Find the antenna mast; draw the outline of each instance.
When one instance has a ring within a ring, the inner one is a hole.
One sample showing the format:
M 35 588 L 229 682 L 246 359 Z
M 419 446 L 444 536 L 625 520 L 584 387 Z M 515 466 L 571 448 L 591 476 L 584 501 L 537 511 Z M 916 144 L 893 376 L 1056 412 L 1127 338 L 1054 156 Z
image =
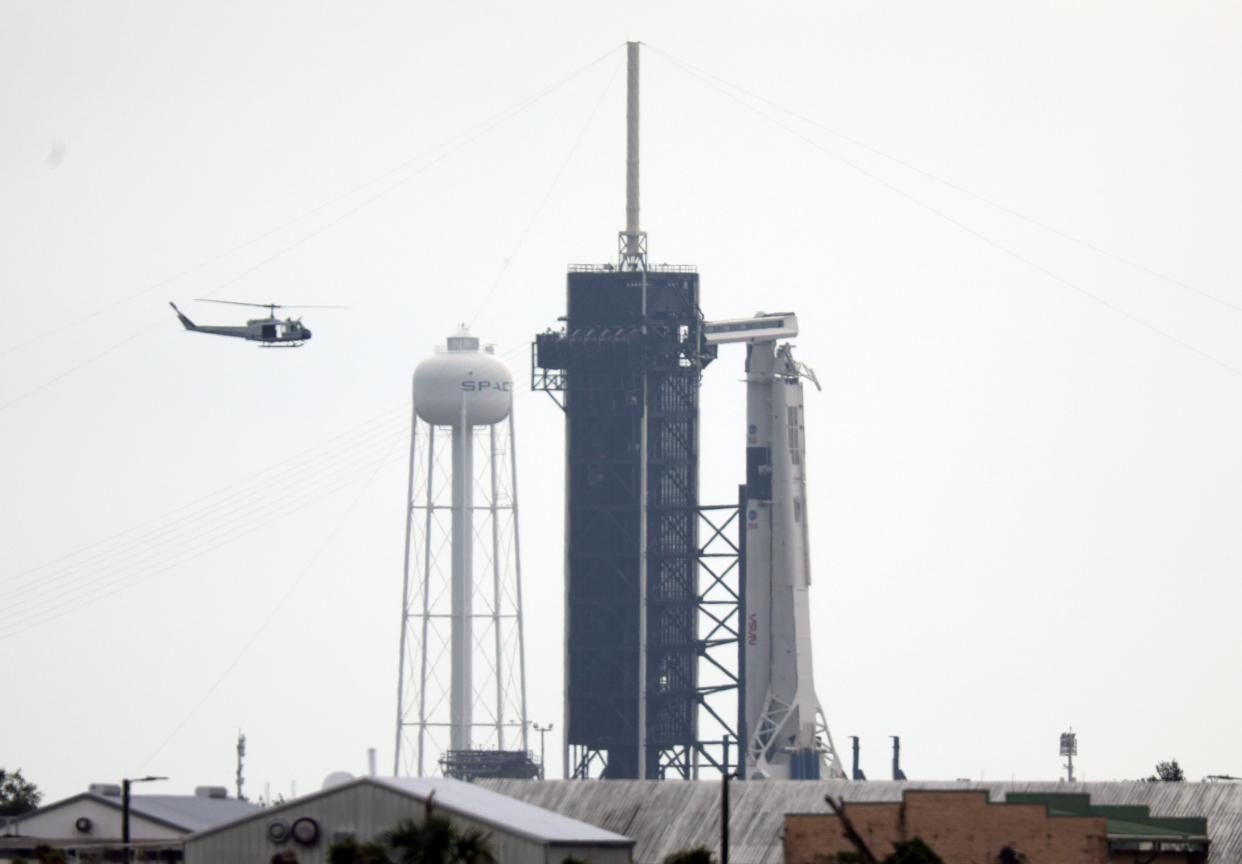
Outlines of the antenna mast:
M 639 111 L 640 79 L 639 42 L 627 42 L 627 107 L 626 114 L 627 132 L 626 163 L 626 230 L 619 236 L 620 270 L 646 270 L 647 240 L 646 234 L 640 230 L 639 157 Z
M 243 769 L 246 739 L 244 733 L 239 729 L 237 744 L 236 790 L 238 800 L 245 801 L 246 799 L 243 793 L 244 780 Z

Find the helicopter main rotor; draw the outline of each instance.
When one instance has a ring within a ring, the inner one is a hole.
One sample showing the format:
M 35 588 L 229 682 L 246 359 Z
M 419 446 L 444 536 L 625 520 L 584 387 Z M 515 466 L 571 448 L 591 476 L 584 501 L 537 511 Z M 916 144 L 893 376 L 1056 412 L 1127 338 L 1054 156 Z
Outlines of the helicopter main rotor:
M 209 302 L 230 305 L 238 305 L 269 309 L 269 317 L 275 318 L 275 309 L 347 309 L 351 307 L 336 305 L 281 304 L 271 303 L 256 303 L 241 301 L 224 300 L 209 298 L 195 298 L 197 302 Z

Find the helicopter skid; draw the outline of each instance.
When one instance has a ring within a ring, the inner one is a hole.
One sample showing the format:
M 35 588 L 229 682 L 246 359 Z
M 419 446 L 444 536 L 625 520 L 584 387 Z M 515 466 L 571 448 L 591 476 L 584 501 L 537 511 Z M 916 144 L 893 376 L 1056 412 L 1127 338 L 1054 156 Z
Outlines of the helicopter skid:
M 261 342 L 259 347 L 264 348 L 296 348 L 301 347 L 306 343 L 303 341 L 289 342 Z

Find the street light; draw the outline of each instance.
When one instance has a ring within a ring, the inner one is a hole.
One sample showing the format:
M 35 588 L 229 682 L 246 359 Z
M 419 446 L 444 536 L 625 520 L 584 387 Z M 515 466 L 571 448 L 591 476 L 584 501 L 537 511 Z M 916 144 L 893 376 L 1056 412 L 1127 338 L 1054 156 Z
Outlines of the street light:
M 131 856 L 130 847 L 130 788 L 132 783 L 139 783 L 166 780 L 170 778 L 160 776 L 147 776 L 139 778 L 123 778 L 122 783 L 122 844 L 126 861 L 130 860 Z
M 554 728 L 552 723 L 541 726 L 537 723 L 533 723 L 533 727 L 535 731 L 539 732 L 540 736 L 540 779 L 546 779 L 544 758 L 545 754 L 544 745 L 545 741 L 544 737 L 546 732 L 550 731 Z

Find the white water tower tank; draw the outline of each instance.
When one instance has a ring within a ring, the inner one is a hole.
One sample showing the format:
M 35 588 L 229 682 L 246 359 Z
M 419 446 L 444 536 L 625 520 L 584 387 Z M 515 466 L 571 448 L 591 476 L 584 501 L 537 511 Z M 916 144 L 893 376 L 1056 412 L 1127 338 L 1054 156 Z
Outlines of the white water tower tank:
M 480 350 L 480 340 L 463 332 L 447 339 L 447 347 L 419 363 L 414 373 L 414 402 L 419 418 L 430 424 L 446 426 L 478 426 L 495 424 L 506 418 L 511 410 L 513 383 L 512 375 L 505 364 L 488 351 Z

